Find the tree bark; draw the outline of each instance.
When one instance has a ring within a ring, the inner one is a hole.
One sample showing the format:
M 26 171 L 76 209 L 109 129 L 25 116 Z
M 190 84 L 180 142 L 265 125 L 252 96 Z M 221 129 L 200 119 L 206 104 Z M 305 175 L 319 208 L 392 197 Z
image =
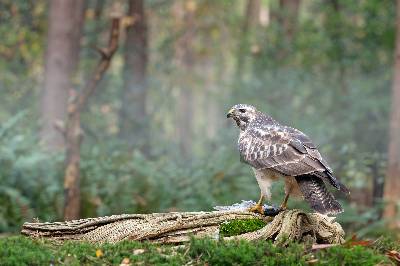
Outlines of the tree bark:
M 69 91 L 73 86 L 72 78 L 77 68 L 79 55 L 79 47 L 83 24 L 84 4 L 84 0 L 54 0 L 50 2 L 49 27 L 47 45 L 45 60 L 45 75 L 44 86 L 41 97 L 41 139 L 46 148 L 53 151 L 63 149 L 65 144 L 63 136 L 55 129 L 55 122 L 65 122 L 67 111 L 67 104 Z
M 398 218 L 399 213 L 398 206 L 400 202 L 400 127 L 400 0 L 397 0 L 396 36 L 395 60 L 393 81 L 392 88 L 392 103 L 390 119 L 389 139 L 388 150 L 388 163 L 384 191 L 384 200 L 387 202 L 384 210 L 383 217 L 389 220 L 392 227 L 400 227 L 400 222 Z
M 242 211 L 185 212 L 142 214 L 125 214 L 106 217 L 91 218 L 74 221 L 50 223 L 24 223 L 21 233 L 34 238 L 45 238 L 57 241 L 71 240 L 95 243 L 115 243 L 125 240 L 145 241 L 150 242 L 175 244 L 188 242 L 193 237 L 206 237 L 215 239 L 256 241 L 257 240 L 270 240 L 279 245 L 287 245 L 292 241 L 322 244 L 344 244 L 344 232 L 340 224 L 334 221 L 334 218 L 316 213 L 307 213 L 303 211 L 294 209 L 281 212 L 273 218 Z M 266 221 L 265 227 L 258 230 L 241 234 L 236 236 L 224 237 L 220 235 L 219 228 L 221 224 L 234 220 L 245 220 L 248 219 L 258 219 Z
M 178 15 L 182 23 L 181 35 L 176 44 L 176 48 L 175 55 L 177 63 L 179 75 L 179 93 L 177 107 L 178 105 L 177 124 L 177 134 L 180 141 L 180 149 L 183 155 L 188 155 L 192 147 L 191 141 L 193 132 L 192 133 L 193 103 L 193 99 L 194 71 L 194 66 L 195 56 L 193 48 L 193 40 L 195 36 L 195 14 L 196 6 L 194 1 L 180 1 L 176 7 L 176 15 Z
M 81 126 L 80 116 L 81 112 L 86 105 L 90 97 L 94 92 L 105 73 L 109 67 L 112 57 L 117 49 L 118 47 L 120 17 L 114 17 L 112 23 L 108 47 L 104 49 L 99 48 L 97 49 L 101 55 L 101 58 L 93 74 L 80 93 L 71 98 L 68 105 L 68 118 L 65 130 L 60 129 L 65 136 L 67 152 L 66 155 L 66 167 L 64 179 L 65 206 L 64 207 L 64 219 L 69 220 L 78 219 L 80 215 L 80 150 L 83 134 Z
M 148 52 L 148 38 L 147 21 L 144 4 L 144 0 L 129 0 L 129 15 L 132 19 L 132 24 L 127 27 L 127 32 L 125 44 L 125 50 L 124 59 L 125 63 L 124 72 L 124 87 L 122 97 L 122 105 L 119 118 L 120 120 L 120 136 L 129 143 L 136 146 L 139 145 L 144 151 L 147 141 L 146 139 L 148 126 L 147 121 L 146 102 L 147 90 L 147 76 Z

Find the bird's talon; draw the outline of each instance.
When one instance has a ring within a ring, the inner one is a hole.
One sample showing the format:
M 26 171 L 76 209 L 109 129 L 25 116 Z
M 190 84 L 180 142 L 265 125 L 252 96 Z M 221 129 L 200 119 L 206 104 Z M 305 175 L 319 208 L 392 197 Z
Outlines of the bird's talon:
M 257 204 L 252 207 L 248 209 L 251 212 L 262 214 L 264 214 L 264 211 L 262 205 L 258 204 Z

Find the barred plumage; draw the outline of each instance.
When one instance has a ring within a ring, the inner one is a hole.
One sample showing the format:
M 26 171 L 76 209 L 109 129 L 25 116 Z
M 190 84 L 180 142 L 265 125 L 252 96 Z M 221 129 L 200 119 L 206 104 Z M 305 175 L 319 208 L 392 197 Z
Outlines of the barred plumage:
M 310 204 L 311 208 L 322 214 L 337 214 L 343 212 L 343 210 L 340 204 L 326 188 L 323 181 L 318 177 L 311 175 L 303 175 L 299 176 L 294 177 L 299 185 L 299 186 L 305 200 Z

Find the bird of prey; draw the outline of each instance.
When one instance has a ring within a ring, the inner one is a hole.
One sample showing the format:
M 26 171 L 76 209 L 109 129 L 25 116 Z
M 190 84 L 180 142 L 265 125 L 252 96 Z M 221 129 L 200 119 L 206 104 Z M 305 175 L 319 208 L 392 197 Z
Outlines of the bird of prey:
M 343 210 L 340 204 L 326 188 L 324 181 L 330 184 L 341 192 L 348 194 L 349 190 L 334 176 L 332 171 L 325 160 L 321 156 L 317 148 L 312 142 L 310 138 L 300 131 L 294 128 L 280 124 L 270 116 L 259 111 L 253 106 L 245 104 L 237 104 L 230 109 L 226 118 L 233 118 L 240 130 L 238 145 L 241 161 L 251 166 L 253 170 L 261 191 L 261 195 L 259 200 L 256 205 L 249 209 L 250 211 L 263 213 L 262 204 L 263 200 L 271 197 L 270 189 L 273 181 L 283 177 L 285 184 L 285 197 L 281 205 L 281 209 L 286 209 L 289 196 L 302 196 L 310 204 L 311 208 L 320 213 L 325 214 L 336 214 L 342 212 Z

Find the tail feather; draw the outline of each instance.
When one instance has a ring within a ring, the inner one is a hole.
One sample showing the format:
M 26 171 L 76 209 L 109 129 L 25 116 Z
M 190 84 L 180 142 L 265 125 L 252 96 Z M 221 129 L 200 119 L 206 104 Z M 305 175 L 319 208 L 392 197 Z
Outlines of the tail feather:
M 350 192 L 348 188 L 338 179 L 333 176 L 331 172 L 327 171 L 323 171 L 325 172 L 314 172 L 310 174 L 313 175 L 314 175 L 319 177 L 327 181 L 334 187 L 343 193 L 347 195 L 351 193 Z
M 340 204 L 334 197 L 327 189 L 324 183 L 320 177 L 307 174 L 309 175 L 305 175 L 295 176 L 296 180 L 305 199 L 310 205 L 312 209 L 322 214 L 337 214 L 343 212 L 343 210 Z
M 349 189 L 329 172 L 327 171 L 325 171 L 325 174 L 328 175 L 329 179 L 329 180 L 334 187 L 345 194 L 350 194 L 350 193 Z

